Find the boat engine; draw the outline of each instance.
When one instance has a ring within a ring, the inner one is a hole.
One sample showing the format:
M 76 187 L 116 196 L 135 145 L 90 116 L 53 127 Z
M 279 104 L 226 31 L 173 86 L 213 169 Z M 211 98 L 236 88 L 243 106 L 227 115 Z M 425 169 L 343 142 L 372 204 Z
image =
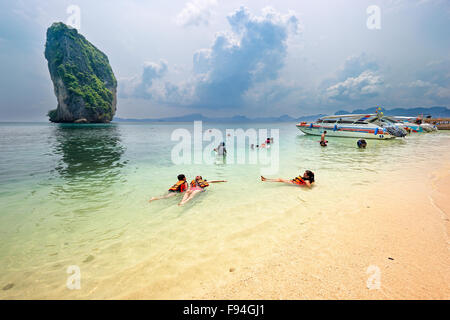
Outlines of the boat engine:
M 388 126 L 384 128 L 388 133 L 396 137 L 405 137 L 407 134 L 406 130 L 400 127 L 396 126 Z

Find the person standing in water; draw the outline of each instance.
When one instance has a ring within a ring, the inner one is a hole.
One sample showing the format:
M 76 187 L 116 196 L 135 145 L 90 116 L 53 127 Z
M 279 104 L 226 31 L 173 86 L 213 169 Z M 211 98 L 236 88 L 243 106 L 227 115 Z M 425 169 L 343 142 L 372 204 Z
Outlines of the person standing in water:
M 181 193 L 185 192 L 188 188 L 188 186 L 185 175 L 184 174 L 180 174 L 177 178 L 178 178 L 178 182 L 171 187 L 168 191 L 168 194 L 160 197 L 154 197 L 149 200 L 149 202 L 151 202 L 157 200 L 169 198 Z
M 201 192 L 204 192 L 209 185 L 211 183 L 228 182 L 225 180 L 215 180 L 211 181 L 203 180 L 202 176 L 196 176 L 196 178 L 190 182 L 190 189 L 187 191 L 178 205 L 180 206 L 183 205 L 194 198 L 195 196 Z
M 325 136 L 327 133 L 327 131 L 324 131 L 321 136 L 320 145 L 324 147 L 327 146 L 328 141 L 326 139 L 325 141 Z
M 220 143 L 218 147 L 215 149 L 214 149 L 217 153 L 220 157 L 221 156 L 225 157 L 227 152 L 227 151 L 225 147 L 225 142 L 221 142 L 223 143 Z
M 262 176 L 261 177 L 261 181 L 266 182 L 279 182 L 289 184 L 291 185 L 304 186 L 311 188 L 311 187 L 315 180 L 314 179 L 314 174 L 311 170 L 306 170 L 303 175 L 304 176 L 299 176 L 293 179 L 289 180 L 279 178 L 275 179 L 268 179 Z

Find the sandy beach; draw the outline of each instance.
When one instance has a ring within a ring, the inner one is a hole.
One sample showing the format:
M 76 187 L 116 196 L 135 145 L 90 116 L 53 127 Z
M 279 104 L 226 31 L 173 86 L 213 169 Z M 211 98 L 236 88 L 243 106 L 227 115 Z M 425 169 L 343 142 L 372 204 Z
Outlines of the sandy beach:
M 162 125 L 157 128 L 162 134 L 154 137 L 154 158 L 140 158 L 141 139 L 132 140 L 123 155 L 123 146 L 115 140 L 120 131 L 124 137 L 146 136 L 155 132 L 153 125 L 109 127 L 107 132 L 100 130 L 92 136 L 112 142 L 103 165 L 94 166 L 90 160 L 98 152 L 105 154 L 103 144 L 89 151 L 85 161 L 79 167 L 79 148 L 93 133 L 83 130 L 74 137 L 72 131 L 58 130 L 55 145 L 59 151 L 38 163 L 35 154 L 45 153 L 49 146 L 29 141 L 39 149 L 24 148 L 19 154 L 12 146 L 8 156 L 27 159 L 20 172 L 28 177 L 30 162 L 46 175 L 24 181 L 17 173 L 9 178 L 16 182 L 0 194 L 7 206 L 0 225 L 2 229 L 0 299 L 358 299 L 448 299 L 450 295 L 449 209 L 450 179 L 450 154 L 441 151 L 449 142 L 448 132 L 414 136 L 392 141 L 371 141 L 367 149 L 358 150 L 353 139 L 333 139 L 327 148 L 319 148 L 317 141 L 306 136 L 299 136 L 295 126 L 287 124 L 282 127 L 280 171 L 272 176 L 289 178 L 308 168 L 316 173 L 316 184 L 311 190 L 288 185 L 262 182 L 258 166 L 234 165 L 173 168 L 160 161 L 171 149 L 160 147 L 173 130 L 172 126 Z M 150 177 L 171 177 L 174 172 L 183 172 L 190 177 L 200 172 L 209 179 L 224 179 L 230 182 L 215 185 L 186 207 L 179 207 L 177 198 L 148 204 L 148 199 L 166 188 L 167 181 Z M 81 274 L 81 289 L 73 290 L 66 285 L 69 279 L 68 266 L 79 266 Z M 55 132 L 48 126 L 29 126 L 30 137 L 47 135 L 52 142 Z M 51 170 L 57 163 L 60 171 Z
M 422 165 L 413 170 L 406 168 L 393 175 L 382 177 L 361 194 L 354 190 L 336 201 L 335 211 L 330 214 L 323 214 L 310 220 L 307 227 L 302 226 L 295 235 L 276 247 L 260 250 L 261 255 L 240 264 L 224 265 L 222 274 L 212 279 L 201 272 L 202 266 L 197 269 L 198 274 L 188 273 L 177 284 L 153 286 L 120 297 L 130 299 L 142 299 L 158 297 L 176 299 L 450 299 L 449 207 L 450 203 L 450 165 L 446 157 L 442 157 L 442 167 L 429 168 L 426 172 Z M 267 234 L 269 238 L 275 235 Z
M 450 169 L 448 161 L 444 160 L 442 168 L 432 170 L 424 176 L 422 172 L 413 172 L 401 179 L 382 179 L 373 185 L 374 192 L 371 197 L 348 199 L 337 202 L 335 215 L 329 215 L 324 219 L 317 219 L 309 228 L 292 239 L 283 250 L 273 252 L 269 258 L 251 266 L 247 266 L 230 274 L 226 283 L 218 286 L 203 287 L 196 295 L 182 298 L 219 299 L 450 299 L 450 253 L 449 249 Z M 379 273 L 379 289 L 368 287 Z M 379 192 L 388 188 L 389 192 Z

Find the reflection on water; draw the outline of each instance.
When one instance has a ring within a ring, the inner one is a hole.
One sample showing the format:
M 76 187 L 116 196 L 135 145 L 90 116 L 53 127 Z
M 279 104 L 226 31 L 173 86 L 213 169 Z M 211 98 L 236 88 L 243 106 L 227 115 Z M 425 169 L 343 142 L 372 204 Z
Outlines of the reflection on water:
M 334 169 L 340 171 L 345 170 L 368 171 L 377 172 L 379 164 L 398 161 L 402 157 L 402 151 L 407 145 L 407 140 L 403 139 L 383 140 L 367 140 L 368 145 L 366 149 L 361 149 L 357 147 L 357 139 L 334 137 L 330 139 L 327 147 L 322 147 L 319 145 L 320 137 L 307 135 L 297 135 L 296 142 L 298 149 L 307 150 L 307 153 L 297 153 L 297 161 L 302 162 L 316 162 L 321 164 L 321 169 Z M 407 154 L 404 156 L 411 156 Z
M 398 180 L 405 171 L 442 163 L 442 148 L 449 145 L 449 132 L 415 136 L 389 141 L 369 140 L 367 150 L 357 149 L 356 139 L 330 138 L 328 148 L 319 147 L 319 137 L 301 135 L 295 124 L 261 124 L 261 126 L 280 129 L 279 172 L 270 177 L 292 178 L 308 169 L 315 171 L 316 187 L 307 190 L 281 184 L 260 183 L 260 165 L 238 165 L 229 155 L 225 162 L 219 156 L 213 164 L 189 164 L 175 165 L 171 160 L 171 151 L 176 142 L 170 140 L 172 131 L 180 127 L 192 128 L 192 124 L 48 125 L 0 125 L 0 201 L 2 205 L 0 220 L 0 287 L 13 283 L 14 287 L 6 291 L 0 289 L 0 297 L 24 298 L 28 297 L 75 298 L 108 298 L 120 296 L 124 290 L 138 289 L 141 285 L 178 286 L 180 277 L 192 279 L 208 274 L 222 274 L 222 267 L 233 266 L 251 255 L 263 256 L 265 248 L 273 248 L 315 219 L 347 210 L 356 210 L 362 201 L 378 201 L 378 195 L 384 195 L 386 189 L 372 190 L 369 185 L 384 175 Z M 179 196 L 148 204 L 147 199 L 164 193 L 179 173 L 183 173 L 190 179 L 198 174 L 209 180 L 227 180 L 227 183 L 215 184 L 183 208 L 178 207 Z M 67 265 L 79 265 L 86 277 L 81 290 L 65 290 Z M 243 127 L 247 129 L 254 125 L 219 124 L 218 129 Z M 263 150 L 252 150 L 247 145 L 247 154 L 259 154 Z
M 125 149 L 121 141 L 120 130 L 116 125 L 94 125 L 90 126 L 70 125 L 60 125 L 54 129 L 54 141 L 53 149 L 55 155 L 59 155 L 60 159 L 55 169 L 59 176 L 63 178 L 63 183 L 55 185 L 55 190 L 59 197 L 64 197 L 64 195 L 72 199 L 77 199 L 82 198 L 86 200 L 95 195 L 96 201 L 100 200 L 99 194 L 106 193 L 112 185 L 121 181 L 120 177 L 122 168 L 126 165 L 126 161 L 121 159 Z
M 62 156 L 60 165 L 56 168 L 63 177 L 71 181 L 83 179 L 94 176 L 101 176 L 109 182 L 119 173 L 116 169 L 123 167 L 123 163 L 120 162 L 124 149 L 121 143 L 118 127 L 113 125 L 82 128 L 78 126 L 61 126 L 55 129 L 56 144 L 54 148 L 54 152 Z

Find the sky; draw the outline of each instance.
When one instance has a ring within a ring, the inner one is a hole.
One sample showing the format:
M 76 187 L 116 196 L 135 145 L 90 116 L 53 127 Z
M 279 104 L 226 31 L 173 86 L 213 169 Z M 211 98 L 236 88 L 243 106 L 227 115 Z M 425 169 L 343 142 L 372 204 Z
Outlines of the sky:
M 56 108 L 57 103 L 44 54 L 46 30 L 54 22 L 59 21 L 73 25 L 92 43 L 107 55 L 118 82 L 117 118 L 158 118 L 198 113 L 212 117 L 242 115 L 252 117 L 289 115 L 295 117 L 320 113 L 331 114 L 338 110 L 348 110 L 380 106 L 384 108 L 450 106 L 450 0 L 317 0 L 313 1 L 219 0 L 173 0 L 165 1 L 123 0 L 70 1 L 58 0 L 0 0 L 0 121 L 47 121 L 46 111 Z

